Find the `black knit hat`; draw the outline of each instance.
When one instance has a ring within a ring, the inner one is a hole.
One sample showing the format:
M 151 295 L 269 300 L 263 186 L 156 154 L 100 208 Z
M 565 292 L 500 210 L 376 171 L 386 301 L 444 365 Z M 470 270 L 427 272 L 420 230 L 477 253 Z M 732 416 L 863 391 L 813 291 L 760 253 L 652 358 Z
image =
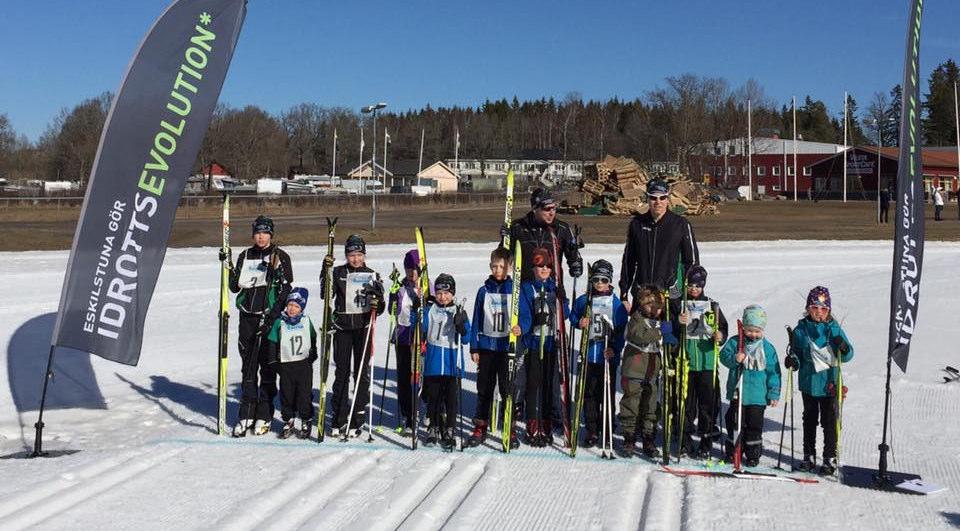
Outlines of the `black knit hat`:
M 531 207 L 537 209 L 541 209 L 552 206 L 556 206 L 557 202 L 554 196 L 548 189 L 542 188 L 537 188 L 532 191 L 530 198 Z
M 345 255 L 349 255 L 352 252 L 359 252 L 366 254 L 365 246 L 365 242 L 361 236 L 355 234 L 351 234 L 346 240 L 344 246 L 344 251 Z
M 272 219 L 266 216 L 260 215 L 255 220 L 252 225 L 252 232 L 254 235 L 261 232 L 268 233 L 272 235 L 274 231 L 274 224 Z
M 702 288 L 705 287 L 707 276 L 707 271 L 701 265 L 697 264 L 691 267 L 687 272 L 686 277 L 686 282 L 688 286 L 697 286 Z
M 454 295 L 456 292 L 456 283 L 454 277 L 445 273 L 441 273 L 434 281 L 434 292 L 447 291 Z

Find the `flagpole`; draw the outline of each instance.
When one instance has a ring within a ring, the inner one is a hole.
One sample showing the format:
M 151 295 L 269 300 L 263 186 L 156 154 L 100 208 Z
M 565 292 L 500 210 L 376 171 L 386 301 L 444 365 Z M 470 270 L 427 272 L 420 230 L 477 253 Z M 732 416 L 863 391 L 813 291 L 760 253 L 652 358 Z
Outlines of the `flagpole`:
M 333 187 L 333 182 L 336 177 L 336 169 L 337 147 L 337 141 L 338 139 L 337 134 L 337 130 L 335 127 L 334 134 L 333 153 L 332 162 L 333 160 L 332 166 L 332 170 L 331 181 L 330 186 Z
M 385 182 L 387 170 L 386 168 L 387 158 L 387 145 L 390 137 L 388 133 L 387 126 L 384 129 L 384 145 L 383 164 L 382 162 L 383 170 L 383 178 Z M 393 185 L 393 179 L 391 175 L 391 189 Z
M 459 175 L 458 158 L 459 146 L 460 142 L 459 141 L 459 130 L 457 126 L 455 134 L 455 158 L 454 169 L 457 179 L 458 191 L 459 189 L 459 179 L 460 181 Z
M 958 162 L 958 171 L 955 188 L 955 195 L 958 205 L 958 219 L 960 219 L 960 107 L 958 107 L 958 84 L 955 80 L 954 87 L 955 119 L 956 131 L 956 143 Z
M 793 125 L 792 123 L 793 131 L 793 162 L 794 174 L 793 182 L 794 202 L 798 202 L 797 182 L 798 166 L 797 157 L 798 159 L 797 150 L 797 131 L 796 108 L 796 96 L 793 96 L 792 100 L 793 108 Z
M 752 115 L 751 100 L 748 99 L 747 105 L 748 121 L 748 137 L 747 146 L 748 168 L 748 200 L 753 200 L 753 191 L 752 168 Z
M 847 202 L 847 182 L 848 176 L 847 161 L 848 153 L 847 155 L 848 145 L 847 117 L 848 111 L 848 94 L 845 90 L 844 94 L 843 119 L 844 140 L 843 153 L 844 162 L 843 169 L 843 202 Z
M 424 139 L 425 129 L 421 127 L 421 138 L 419 154 L 419 158 L 417 178 L 417 186 L 419 187 L 421 184 L 421 179 L 420 174 L 422 171 L 423 156 L 424 144 Z

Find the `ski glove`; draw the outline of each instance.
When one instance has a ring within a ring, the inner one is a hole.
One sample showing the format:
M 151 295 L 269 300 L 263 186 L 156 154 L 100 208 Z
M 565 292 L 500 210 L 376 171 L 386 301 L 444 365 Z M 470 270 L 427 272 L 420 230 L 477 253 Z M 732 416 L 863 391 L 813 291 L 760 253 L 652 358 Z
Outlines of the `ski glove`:
M 534 314 L 533 321 L 533 326 L 541 326 L 546 325 L 549 321 L 550 313 L 545 311 L 546 312 L 538 312 Z
M 325 269 L 333 266 L 335 261 L 333 255 L 325 255 L 324 259 L 323 260 L 323 266 Z
M 219 260 L 221 262 L 228 261 L 230 269 L 233 269 L 232 264 L 232 258 L 231 253 L 221 247 L 218 254 Z
M 273 320 L 269 319 L 264 319 L 257 332 L 258 335 L 264 338 L 266 338 L 270 332 L 273 326 Z
M 570 275 L 574 278 L 578 278 L 582 276 L 583 272 L 583 267 L 582 260 L 572 261 L 569 265 L 569 271 Z
M 505 223 L 501 225 L 500 230 L 500 234 L 501 242 L 510 236 L 510 225 L 506 223 Z
M 835 352 L 845 355 L 849 350 L 849 344 L 844 340 L 842 336 L 837 335 L 830 338 L 829 341 Z
M 318 360 L 318 356 L 317 349 L 315 348 L 311 348 L 309 357 L 308 358 L 308 362 L 311 364 L 317 361 Z
M 454 325 L 458 334 L 461 336 L 467 335 L 467 326 L 468 318 L 466 312 L 461 309 L 456 312 L 454 319 Z
M 797 370 L 799 365 L 798 360 L 795 355 L 788 355 L 784 360 L 784 364 L 785 368 L 793 370 Z

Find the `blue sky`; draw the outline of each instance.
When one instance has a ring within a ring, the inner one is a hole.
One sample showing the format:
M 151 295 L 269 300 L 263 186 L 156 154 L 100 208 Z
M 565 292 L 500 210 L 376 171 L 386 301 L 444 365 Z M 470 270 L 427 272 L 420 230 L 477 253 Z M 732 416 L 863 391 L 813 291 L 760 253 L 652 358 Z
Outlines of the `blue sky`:
M 487 99 L 557 97 L 576 90 L 586 98 L 605 99 L 615 95 L 629 100 L 661 84 L 665 77 L 685 73 L 724 77 L 737 86 L 752 76 L 778 104 L 809 94 L 840 112 L 843 90 L 849 90 L 864 109 L 875 91 L 888 90 L 901 79 L 908 1 L 826 0 L 787 2 L 774 0 L 706 1 L 482 1 L 377 1 L 249 0 L 247 19 L 220 100 L 234 106 L 256 104 L 274 113 L 304 101 L 357 108 L 374 101 L 386 101 L 394 111 L 425 106 L 476 105 Z M 0 112 L 9 116 L 16 131 L 36 140 L 59 110 L 107 90 L 115 91 L 140 38 L 168 3 L 164 0 L 36 0 L 5 3 L 0 29 L 3 79 L 0 83 Z M 950 23 L 960 20 L 960 1 L 925 2 L 921 63 L 925 77 L 942 60 L 960 57 L 960 39 L 950 35 Z

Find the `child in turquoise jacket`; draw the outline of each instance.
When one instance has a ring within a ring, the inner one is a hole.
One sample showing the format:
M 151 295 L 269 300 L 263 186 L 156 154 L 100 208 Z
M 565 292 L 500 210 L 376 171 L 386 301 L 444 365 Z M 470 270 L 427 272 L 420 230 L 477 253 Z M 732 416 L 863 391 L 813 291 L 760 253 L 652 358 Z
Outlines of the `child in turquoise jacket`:
M 727 397 L 730 402 L 725 418 L 728 435 L 727 459 L 732 461 L 735 447 L 734 435 L 737 429 L 738 401 L 742 400 L 743 419 L 741 425 L 741 432 L 736 434 L 742 439 L 743 453 L 748 467 L 757 466 L 762 452 L 762 437 L 764 413 L 766 406 L 776 407 L 780 396 L 781 372 L 775 347 L 763 337 L 767 319 L 766 312 L 759 305 L 751 305 L 744 309 L 742 320 L 744 344 L 741 350 L 739 336 L 735 335 L 728 340 L 719 354 L 721 363 L 730 369 L 727 381 Z M 742 396 L 737 396 L 738 384 L 742 377 Z
M 839 323 L 831 314 L 831 297 L 827 287 L 816 286 L 808 294 L 806 305 L 806 315 L 798 321 L 791 338 L 791 351 L 785 361 L 785 366 L 789 369 L 799 371 L 798 379 L 803 401 L 803 442 L 804 460 L 799 468 L 811 472 L 816 471 L 816 442 L 818 421 L 824 432 L 823 464 L 818 471 L 826 475 L 832 475 L 836 472 L 839 429 L 838 415 L 846 390 L 841 381 L 840 362 L 846 363 L 852 360 L 854 355 L 853 347 Z

